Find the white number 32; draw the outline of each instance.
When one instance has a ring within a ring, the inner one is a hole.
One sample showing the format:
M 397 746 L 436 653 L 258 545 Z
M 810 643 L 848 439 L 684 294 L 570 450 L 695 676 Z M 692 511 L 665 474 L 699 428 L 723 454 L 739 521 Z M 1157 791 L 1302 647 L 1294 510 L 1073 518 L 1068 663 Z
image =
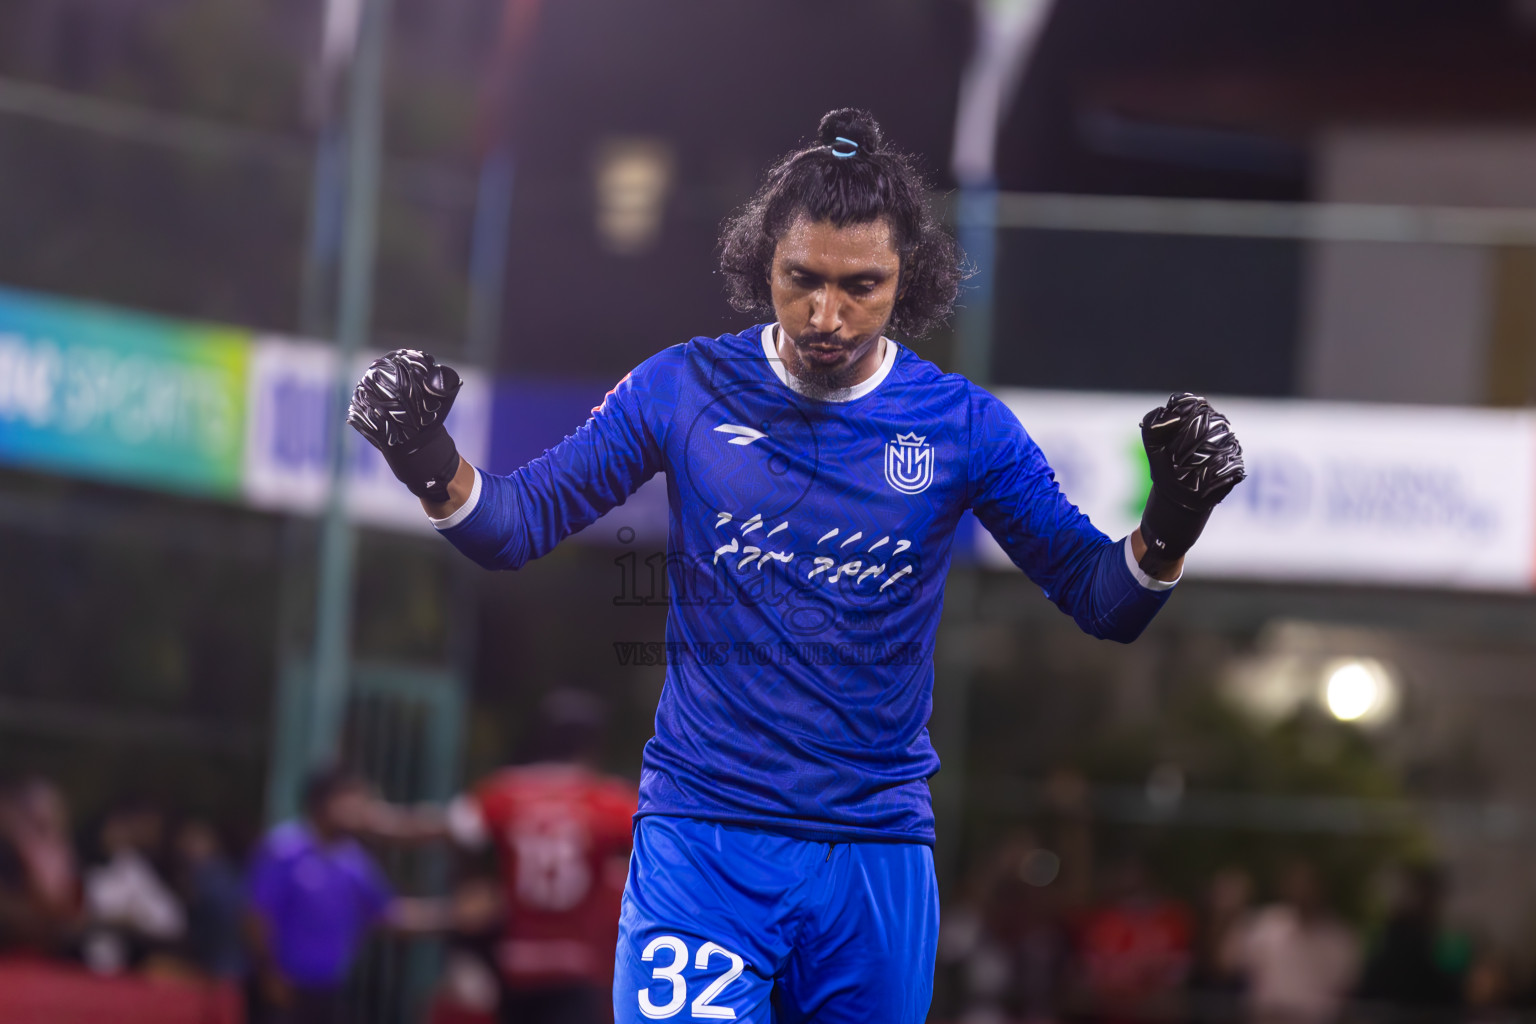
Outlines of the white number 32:
M 649 1019 L 665 1019 L 678 1014 L 687 999 L 687 984 L 682 972 L 688 965 L 689 953 L 685 943 L 675 936 L 658 936 L 647 945 L 641 955 L 642 961 L 653 962 L 661 949 L 671 951 L 671 963 L 653 969 L 652 980 L 664 980 L 670 983 L 670 997 L 664 1005 L 657 1006 L 651 999 L 649 987 L 639 990 L 638 1001 L 641 1013 Z M 692 1003 L 691 1012 L 694 1019 L 737 1020 L 736 1012 L 728 1007 L 713 1005 L 713 1000 L 745 971 L 743 958 L 711 941 L 700 946 L 694 958 L 695 970 L 707 969 L 710 959 L 717 954 L 730 960 L 730 969 L 706 988 Z

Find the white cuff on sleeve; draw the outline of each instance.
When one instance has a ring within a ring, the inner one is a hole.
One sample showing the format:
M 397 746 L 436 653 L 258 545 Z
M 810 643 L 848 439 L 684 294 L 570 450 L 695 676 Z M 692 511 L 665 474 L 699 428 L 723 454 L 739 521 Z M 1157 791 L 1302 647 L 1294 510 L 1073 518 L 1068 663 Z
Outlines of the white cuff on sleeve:
M 475 469 L 471 493 L 466 501 L 462 506 L 447 517 L 440 519 L 435 519 L 428 517 L 434 528 L 440 531 L 448 529 L 458 525 L 472 513 L 477 505 L 481 495 L 482 484 L 480 471 Z
M 1182 577 L 1182 568 L 1179 577 L 1171 581 L 1158 580 L 1145 573 L 1138 564 L 1133 551 L 1132 539 L 1129 534 L 1124 540 L 1124 550 L 1127 567 L 1140 586 L 1146 589 L 1157 591 L 1167 590 L 1175 586 Z
M 448 804 L 446 815 L 448 833 L 452 840 L 461 847 L 470 850 L 484 849 L 489 840 L 488 830 L 482 814 L 476 801 L 471 796 L 459 795 Z

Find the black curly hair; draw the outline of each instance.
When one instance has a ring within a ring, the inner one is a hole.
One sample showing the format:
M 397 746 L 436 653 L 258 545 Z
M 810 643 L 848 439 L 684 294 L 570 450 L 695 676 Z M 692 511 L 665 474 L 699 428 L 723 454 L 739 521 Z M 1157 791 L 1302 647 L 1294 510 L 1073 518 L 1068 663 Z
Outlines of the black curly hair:
M 789 227 L 803 216 L 840 227 L 884 219 L 889 223 L 901 263 L 900 293 L 892 315 L 891 328 L 909 337 L 920 337 L 949 318 L 962 280 L 968 275 L 964 258 L 953 238 L 940 224 L 925 201 L 929 186 L 910 156 L 886 148 L 881 128 L 868 112 L 844 107 L 822 117 L 815 143 L 788 154 L 771 167 L 760 190 L 723 224 L 720 241 L 721 268 L 731 306 L 744 313 L 771 314 L 770 268 L 778 242 Z

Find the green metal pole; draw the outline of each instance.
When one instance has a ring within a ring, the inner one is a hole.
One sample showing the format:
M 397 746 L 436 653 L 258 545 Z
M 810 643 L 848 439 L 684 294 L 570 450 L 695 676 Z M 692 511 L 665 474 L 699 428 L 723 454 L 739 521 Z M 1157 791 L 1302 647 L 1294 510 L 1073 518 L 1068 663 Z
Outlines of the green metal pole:
M 336 338 L 338 373 L 337 403 L 331 426 L 329 452 L 332 483 L 322 526 L 314 661 L 306 765 L 316 767 L 336 756 L 347 695 L 351 656 L 350 646 L 356 537 L 346 513 L 345 474 L 347 432 L 340 415 L 350 398 L 355 359 L 370 331 L 383 129 L 383 75 L 391 0 L 365 0 L 348 97 L 346 219 L 340 271 L 341 280 Z
M 270 824 L 290 819 L 299 812 L 299 787 L 308 768 L 310 730 L 305 718 L 311 710 L 312 643 L 302 644 L 303 623 L 314 586 L 313 563 L 317 547 L 306 516 L 291 512 L 283 526 L 284 542 L 279 559 L 280 595 L 277 611 L 276 663 L 278 667 L 266 791 L 266 817 Z M 344 224 L 345 178 L 345 131 L 335 111 L 337 97 L 343 95 L 334 65 L 337 54 L 323 51 L 313 72 L 323 93 L 317 97 L 315 162 L 311 181 L 310 212 L 300 290 L 299 331 L 306 338 L 334 337 L 337 273 Z

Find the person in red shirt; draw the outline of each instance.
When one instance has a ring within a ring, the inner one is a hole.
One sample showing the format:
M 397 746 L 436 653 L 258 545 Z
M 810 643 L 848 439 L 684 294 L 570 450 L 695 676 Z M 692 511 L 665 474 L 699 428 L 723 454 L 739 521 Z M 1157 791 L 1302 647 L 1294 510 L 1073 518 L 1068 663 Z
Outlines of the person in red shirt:
M 70 837 L 68 808 L 56 785 L 39 776 L 29 776 L 0 787 L 0 954 L 27 953 L 49 955 L 60 952 L 74 938 L 82 909 L 82 884 Z
M 594 764 L 604 720 L 603 704 L 590 694 L 559 689 L 544 700 L 534 762 L 497 771 L 440 810 L 378 806 L 367 830 L 378 837 L 404 841 L 447 837 L 468 850 L 493 848 L 504 882 L 505 922 L 495 945 L 494 961 L 501 983 L 500 1015 L 509 1024 L 583 1024 L 611 1020 L 610 997 L 620 910 L 639 792 L 632 782 L 598 773 Z
M 1108 900 L 1087 912 L 1078 929 L 1078 950 L 1081 981 L 1092 1018 L 1102 1024 L 1132 1024 L 1136 1022 L 1177 1017 L 1177 1003 L 1189 968 L 1193 936 L 1193 919 L 1184 904 L 1158 895 L 1140 858 L 1128 855 L 1110 871 Z

